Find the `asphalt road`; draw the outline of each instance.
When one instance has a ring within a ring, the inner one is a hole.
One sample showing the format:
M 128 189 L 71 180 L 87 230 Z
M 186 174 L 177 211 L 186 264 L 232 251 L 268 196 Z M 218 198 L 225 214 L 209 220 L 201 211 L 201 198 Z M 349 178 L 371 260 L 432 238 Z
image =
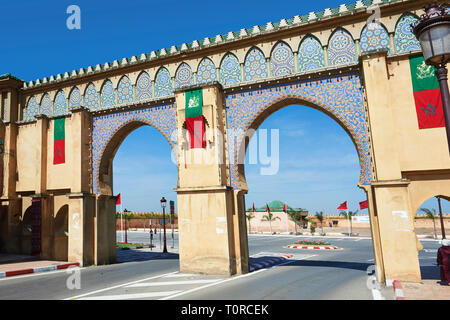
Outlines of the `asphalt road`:
M 177 237 L 175 232 L 175 248 L 171 248 L 172 242 L 169 232 L 167 246 L 170 253 L 163 257 L 160 252 L 159 233 L 154 239 L 155 249 L 123 250 L 118 255 L 124 261 L 137 258 L 145 261 L 123 262 L 112 265 L 81 268 L 80 275 L 80 289 L 68 289 L 67 283 L 75 274 L 66 270 L 0 279 L 0 299 L 106 299 L 137 299 L 242 300 L 279 299 L 286 300 L 309 299 L 392 299 L 393 292 L 392 288 L 382 288 L 378 290 L 370 290 L 367 286 L 368 275 L 367 270 L 373 263 L 373 253 L 370 239 L 358 238 L 325 238 L 329 243 L 345 249 L 340 251 L 303 250 L 283 248 L 299 239 L 321 239 L 316 237 L 249 235 L 249 251 L 251 256 L 270 256 L 288 253 L 294 254 L 293 258 L 284 263 L 244 275 L 229 277 L 179 274 L 178 270 Z M 434 241 L 423 241 L 424 248 L 419 255 L 424 279 L 439 276 L 435 261 L 437 248 L 441 245 Z M 128 242 L 149 243 L 148 233 L 136 232 L 128 232 Z

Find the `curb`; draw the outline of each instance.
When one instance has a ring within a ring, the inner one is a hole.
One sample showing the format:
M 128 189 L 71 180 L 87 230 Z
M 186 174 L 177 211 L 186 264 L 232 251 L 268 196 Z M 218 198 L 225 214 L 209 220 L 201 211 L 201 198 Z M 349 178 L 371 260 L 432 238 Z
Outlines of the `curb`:
M 394 295 L 396 300 L 405 300 L 405 299 L 402 286 L 400 281 L 396 280 L 393 281 Z
M 0 278 L 22 275 L 36 273 L 51 271 L 66 269 L 71 266 L 75 266 L 79 267 L 81 263 L 75 262 L 73 263 L 69 263 L 56 265 L 41 267 L 23 269 L 10 271 L 2 272 L 0 272 Z
M 341 248 L 334 246 L 330 245 L 325 246 L 321 245 L 323 246 L 303 245 L 289 245 L 284 248 L 300 249 L 309 250 L 343 250 L 343 248 Z
M 266 260 L 259 262 L 255 263 L 251 263 L 249 267 L 249 272 L 251 272 L 268 267 L 276 264 L 277 263 L 283 262 L 292 257 L 294 256 L 291 254 L 287 254 L 280 257 L 276 257 L 270 258 Z

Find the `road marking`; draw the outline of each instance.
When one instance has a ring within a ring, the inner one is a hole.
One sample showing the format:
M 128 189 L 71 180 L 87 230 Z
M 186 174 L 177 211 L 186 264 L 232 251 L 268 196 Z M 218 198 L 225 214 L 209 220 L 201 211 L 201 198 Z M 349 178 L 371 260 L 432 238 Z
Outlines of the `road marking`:
M 79 299 L 80 300 L 119 300 L 138 299 L 151 298 L 172 295 L 176 293 L 177 293 L 181 292 L 179 290 L 177 291 L 153 292 L 132 294 L 115 295 L 101 296 L 87 297 Z
M 171 274 L 164 276 L 166 278 L 181 277 L 195 276 L 194 274 L 180 273 L 174 273 L 176 274 Z
M 146 283 L 139 283 L 127 286 L 124 288 L 141 287 L 146 287 L 163 286 L 178 285 L 191 284 L 195 284 L 210 283 L 222 280 L 224 279 L 211 279 L 209 280 L 195 280 L 175 281 L 156 282 Z
M 58 273 L 67 272 L 67 270 L 72 270 L 70 269 L 64 269 L 60 270 L 50 271 L 45 272 L 41 272 L 23 275 L 17 276 L 0 278 L 0 281 L 14 280 L 21 279 L 29 277 L 44 276 L 50 275 Z M 84 269 L 86 268 L 81 268 L 80 266 L 80 269 Z
M 139 280 L 130 282 L 123 284 L 110 287 L 94 291 L 76 296 L 64 299 L 62 300 L 73 300 L 90 295 L 106 291 L 118 288 L 137 283 L 163 277 L 170 274 L 178 273 L 178 271 L 176 271 L 174 272 L 168 273 Z

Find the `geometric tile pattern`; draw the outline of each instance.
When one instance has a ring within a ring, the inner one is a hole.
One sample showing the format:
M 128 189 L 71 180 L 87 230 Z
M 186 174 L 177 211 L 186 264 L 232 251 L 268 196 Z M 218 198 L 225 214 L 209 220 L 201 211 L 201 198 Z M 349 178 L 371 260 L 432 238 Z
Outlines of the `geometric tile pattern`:
M 398 21 L 395 29 L 394 40 L 395 45 L 397 53 L 406 53 L 415 50 L 420 50 L 420 43 L 414 35 L 411 28 L 411 24 L 417 22 L 418 18 L 411 14 L 405 14 Z
M 39 112 L 39 106 L 36 98 L 34 97 L 36 96 L 32 96 L 29 100 L 25 111 L 24 113 L 24 117 L 25 121 L 30 121 L 34 120 L 34 116 L 38 114 Z
M 92 82 L 87 87 L 84 96 L 84 106 L 88 108 L 93 111 L 98 110 L 99 108 L 99 96 L 95 86 Z
M 47 93 L 42 97 L 40 109 L 39 113 L 42 114 L 47 115 L 45 116 L 51 117 L 53 113 L 52 107 L 52 103 L 50 97 L 51 96 Z
M 271 55 L 270 63 L 271 63 L 271 77 L 277 77 L 290 74 L 295 73 L 294 58 L 293 53 L 291 49 L 287 44 L 283 42 L 278 42 L 273 49 Z
M 161 67 L 157 73 L 155 80 L 155 97 L 159 97 L 168 96 L 172 94 L 173 94 L 173 90 L 172 81 L 169 71 L 165 68 Z
M 80 90 L 76 87 L 74 87 L 71 92 L 69 96 L 69 108 L 70 110 L 76 107 L 78 107 L 82 105 L 82 98 Z
M 110 80 L 106 80 L 103 85 L 101 91 L 101 108 L 103 109 L 112 107 L 117 104 L 116 103 L 116 99 L 115 90 L 111 81 Z
M 325 66 L 324 51 L 322 46 L 318 39 L 310 35 L 304 38 L 301 43 L 299 49 L 298 57 L 299 63 L 299 71 L 302 72 L 313 70 L 321 68 Z
M 93 168 L 93 187 L 94 193 L 98 194 L 99 176 L 99 167 L 102 155 L 108 143 L 117 131 L 127 125 L 133 122 L 140 122 L 154 127 L 162 133 L 172 147 L 177 143 L 170 140 L 176 129 L 176 107 L 172 104 L 146 107 L 127 111 L 116 112 L 104 115 L 94 116 L 93 121 L 92 146 Z
M 211 82 L 216 81 L 217 77 L 217 71 L 215 66 L 213 62 L 208 58 L 204 58 L 200 63 L 198 67 L 197 76 L 197 83 L 199 84 Z
M 54 105 L 54 114 L 55 116 L 67 114 L 68 111 L 67 106 L 67 101 L 65 97 L 64 91 L 60 90 L 56 95 Z
M 193 85 L 193 73 L 190 66 L 186 63 L 182 63 L 178 68 L 176 72 L 175 79 L 175 86 L 176 88 L 180 88 L 184 86 L 188 86 Z
M 328 60 L 330 66 L 334 66 L 343 65 L 349 63 L 356 62 L 356 47 L 351 35 L 346 31 L 342 29 L 337 29 L 329 39 L 328 52 Z
M 245 81 L 251 81 L 263 79 L 267 78 L 267 65 L 266 60 L 261 50 L 255 47 L 253 47 L 247 54 L 244 64 L 244 71 Z
M 245 180 L 245 176 L 240 178 L 237 165 L 239 156 L 238 152 L 243 135 L 264 111 L 269 110 L 273 105 L 287 99 L 295 100 L 299 104 L 311 104 L 320 110 L 334 116 L 343 128 L 347 130 L 356 146 L 360 162 L 360 183 L 366 185 L 372 181 L 372 165 L 370 153 L 368 131 L 360 77 L 358 73 L 352 73 L 341 76 L 331 76 L 308 81 L 302 81 L 295 83 L 283 84 L 229 94 L 226 98 L 226 105 L 228 140 L 231 177 L 231 186 L 236 189 L 241 188 L 241 179 Z
M 363 30 L 361 34 L 360 42 L 361 52 L 365 52 L 374 50 L 387 48 L 390 55 L 390 41 L 388 33 L 386 29 L 380 24 L 376 23 L 371 23 L 373 24 L 366 25 Z
M 133 94 L 133 87 L 131 83 L 131 82 L 127 76 L 123 76 L 119 82 L 117 89 L 117 102 L 118 104 L 127 103 L 127 102 L 132 103 L 134 99 Z
M 139 76 L 136 82 L 136 101 L 139 102 L 144 100 L 151 99 L 153 95 L 153 91 L 152 82 L 147 72 L 142 72 Z
M 220 68 L 220 82 L 223 86 L 227 86 L 237 84 L 241 82 L 241 71 L 240 64 L 236 56 L 231 53 L 227 53 L 224 57 L 221 63 Z

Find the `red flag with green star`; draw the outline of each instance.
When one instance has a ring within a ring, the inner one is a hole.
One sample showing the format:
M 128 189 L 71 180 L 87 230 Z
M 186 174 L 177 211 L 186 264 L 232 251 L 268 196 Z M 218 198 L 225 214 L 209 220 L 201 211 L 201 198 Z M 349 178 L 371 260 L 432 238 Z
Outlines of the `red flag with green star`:
M 54 120 L 54 153 L 53 164 L 58 164 L 65 163 L 65 118 L 58 118 Z
M 440 127 L 444 127 L 445 123 L 439 83 L 435 74 L 435 68 L 432 66 L 426 65 L 423 56 L 411 56 L 409 58 L 415 104 L 418 121 L 419 129 L 433 128 Z

